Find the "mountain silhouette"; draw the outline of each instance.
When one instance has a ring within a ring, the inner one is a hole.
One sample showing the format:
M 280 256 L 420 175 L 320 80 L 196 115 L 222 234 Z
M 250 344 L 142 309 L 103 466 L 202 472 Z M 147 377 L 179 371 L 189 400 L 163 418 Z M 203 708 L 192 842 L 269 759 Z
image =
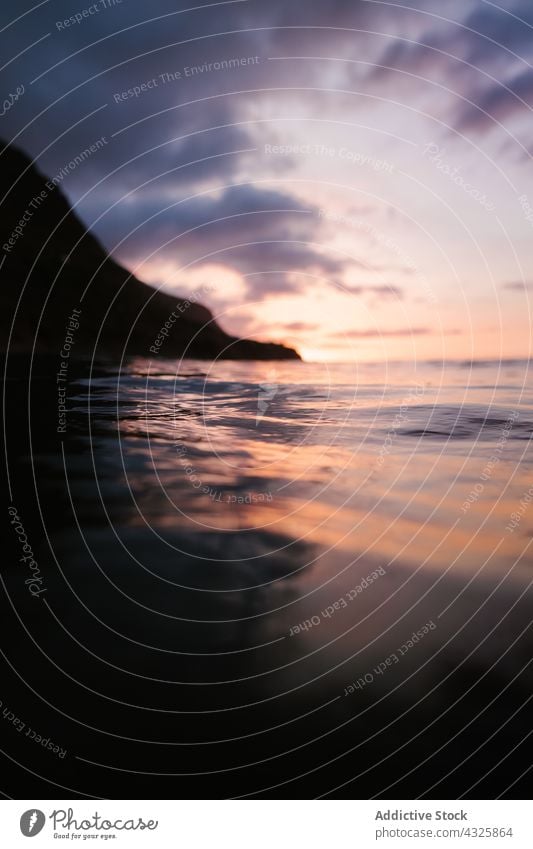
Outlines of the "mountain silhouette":
M 10 144 L 0 155 L 0 271 L 2 280 L 0 288 L 0 347 L 1 351 L 59 353 L 66 337 L 70 339 L 71 355 L 92 355 L 107 359 L 133 354 L 151 358 L 178 357 L 273 360 L 300 359 L 296 351 L 283 345 L 239 339 L 224 332 L 205 306 L 159 292 L 142 282 L 112 259 L 100 243 L 83 225 L 59 187 L 42 175 L 27 156 Z

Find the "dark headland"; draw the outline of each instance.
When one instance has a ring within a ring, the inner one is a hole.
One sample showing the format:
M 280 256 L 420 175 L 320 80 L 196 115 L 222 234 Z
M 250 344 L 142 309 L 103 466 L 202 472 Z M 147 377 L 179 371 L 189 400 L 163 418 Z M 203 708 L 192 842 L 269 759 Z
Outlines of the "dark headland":
M 66 328 L 75 328 L 75 342 L 72 346 L 72 355 L 93 355 L 101 359 L 117 359 L 125 353 L 153 358 L 150 348 L 159 340 L 159 357 L 179 357 L 270 360 L 300 359 L 296 351 L 283 345 L 239 339 L 224 332 L 206 307 L 159 292 L 142 282 L 113 260 L 99 242 L 86 228 L 72 209 L 61 189 L 41 174 L 26 155 L 13 146 L 6 146 L 0 156 L 0 262 L 0 351 L 29 352 L 35 344 L 36 352 L 56 354 L 65 338 Z

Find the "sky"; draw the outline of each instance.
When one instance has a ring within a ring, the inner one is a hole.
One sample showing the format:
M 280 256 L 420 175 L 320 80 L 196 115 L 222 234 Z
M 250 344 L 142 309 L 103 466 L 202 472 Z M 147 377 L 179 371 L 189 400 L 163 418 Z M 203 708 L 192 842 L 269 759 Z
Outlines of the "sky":
M 0 8 L 4 100 L 0 136 L 25 150 L 44 174 L 62 175 L 61 186 L 81 217 L 114 257 L 147 283 L 178 296 L 194 294 L 231 334 L 288 343 L 312 361 L 515 358 L 531 356 L 533 208 L 533 3 L 529 0 L 419 0 L 405 3 L 376 0 L 233 0 L 221 3 L 185 3 L 180 0 L 95 0 L 19 2 Z M 72 168 L 74 158 L 92 146 L 96 148 Z

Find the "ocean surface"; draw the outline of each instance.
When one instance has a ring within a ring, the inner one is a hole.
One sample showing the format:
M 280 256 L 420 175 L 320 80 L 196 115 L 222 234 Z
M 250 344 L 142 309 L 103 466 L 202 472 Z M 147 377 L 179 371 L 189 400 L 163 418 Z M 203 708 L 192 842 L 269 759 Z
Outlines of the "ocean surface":
M 2 612 L 10 634 L 4 656 L 2 702 L 16 717 L 67 753 L 60 757 L 10 721 L 1 727 L 13 794 L 23 786 L 24 798 L 83 797 L 145 798 L 308 797 L 458 798 L 529 797 L 532 777 L 532 697 L 533 383 L 529 362 L 342 364 L 195 362 L 128 360 L 118 368 L 86 362 L 69 366 L 62 420 L 54 358 L 36 361 L 9 360 L 6 385 L 8 470 L 11 500 L 39 571 L 29 571 L 9 513 L 7 521 L 10 552 L 3 569 Z

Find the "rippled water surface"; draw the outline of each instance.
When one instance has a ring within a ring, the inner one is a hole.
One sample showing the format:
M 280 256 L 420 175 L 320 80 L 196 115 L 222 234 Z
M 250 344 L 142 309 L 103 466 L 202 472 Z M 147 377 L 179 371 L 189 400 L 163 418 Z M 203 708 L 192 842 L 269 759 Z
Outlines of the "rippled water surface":
M 68 743 L 69 759 L 55 766 L 54 780 L 82 795 L 113 795 L 116 777 L 123 783 L 122 797 L 280 795 L 447 796 L 521 795 L 526 787 L 528 706 L 531 695 L 531 601 L 533 510 L 533 390 L 528 363 L 340 365 L 175 362 L 134 360 L 119 370 L 86 364 L 70 374 L 66 433 L 58 434 L 53 370 L 40 363 L 28 392 L 26 365 L 8 381 L 8 402 L 26 412 L 29 398 L 31 428 L 8 431 L 12 497 L 33 535 L 48 588 L 41 605 L 26 596 L 16 567 L 6 569 L 14 630 L 29 626 L 36 644 L 34 689 L 52 705 L 39 708 L 43 726 Z

